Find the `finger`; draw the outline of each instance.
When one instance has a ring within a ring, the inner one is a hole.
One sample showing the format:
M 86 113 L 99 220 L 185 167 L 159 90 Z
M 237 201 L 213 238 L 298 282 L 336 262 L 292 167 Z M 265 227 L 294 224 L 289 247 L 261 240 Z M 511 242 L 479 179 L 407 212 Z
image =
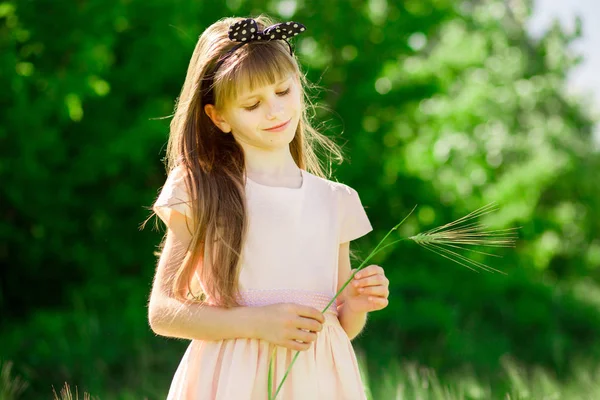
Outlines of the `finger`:
M 307 306 L 298 305 L 297 310 L 297 315 L 307 318 L 311 318 L 318 321 L 318 322 L 323 323 L 324 321 L 324 315 L 318 310 L 314 308 Z
M 389 290 L 387 287 L 383 286 L 378 286 L 362 287 L 358 289 L 359 294 L 368 295 L 383 297 L 388 297 L 389 295 Z
M 319 332 L 322 330 L 323 324 L 313 319 L 309 318 L 299 317 L 299 318 L 296 325 L 298 329 L 303 329 L 314 332 Z
M 368 277 L 357 280 L 353 283 L 354 287 L 381 286 L 386 286 L 390 285 L 388 280 L 385 276 L 381 275 L 373 275 Z
M 303 342 L 308 343 L 315 341 L 317 337 L 316 333 L 304 331 L 304 330 L 297 329 L 293 334 L 293 335 L 292 339 Z
M 311 343 L 302 343 L 295 340 L 290 340 L 286 342 L 285 347 L 292 350 L 297 351 L 304 351 L 309 349 L 311 345 Z
M 367 267 L 366 267 L 358 272 L 355 276 L 355 278 L 359 279 L 365 277 L 378 274 L 384 274 L 384 272 L 383 268 L 377 265 L 371 265 Z
M 370 296 L 368 299 L 370 303 L 377 306 L 379 310 L 380 309 L 385 308 L 389 303 L 388 299 L 380 297 L 378 297 Z

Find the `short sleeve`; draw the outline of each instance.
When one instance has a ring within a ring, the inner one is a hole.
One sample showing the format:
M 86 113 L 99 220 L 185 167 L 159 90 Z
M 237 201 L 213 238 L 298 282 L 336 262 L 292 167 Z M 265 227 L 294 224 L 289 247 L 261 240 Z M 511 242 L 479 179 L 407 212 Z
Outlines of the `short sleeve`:
M 340 194 L 340 222 L 339 243 L 345 243 L 360 238 L 373 230 L 373 229 L 356 190 L 345 185 L 343 185 Z
M 182 166 L 177 166 L 170 172 L 162 189 L 156 201 L 153 206 L 153 210 L 163 221 L 168 226 L 172 209 L 173 210 L 177 211 L 191 219 L 190 198 L 187 190 L 185 181 L 184 170 Z

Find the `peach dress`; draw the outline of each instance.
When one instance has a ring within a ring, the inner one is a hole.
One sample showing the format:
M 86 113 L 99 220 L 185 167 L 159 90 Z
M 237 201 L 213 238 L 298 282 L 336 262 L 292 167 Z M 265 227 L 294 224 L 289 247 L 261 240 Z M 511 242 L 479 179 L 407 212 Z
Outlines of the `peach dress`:
M 292 302 L 313 307 L 321 311 L 335 295 L 338 277 L 338 256 L 339 244 L 359 238 L 373 230 L 356 191 L 346 185 L 324 179 L 301 169 L 303 178 L 301 188 L 293 188 L 266 186 L 248 179 L 245 186 L 249 224 L 248 233 L 243 249 L 239 281 L 242 305 L 259 306 L 285 302 Z M 263 340 L 244 338 L 216 341 L 192 340 L 175 373 L 167 400 L 267 400 L 268 362 L 275 346 Z M 325 313 L 325 325 L 310 349 L 301 352 L 277 397 L 282 400 L 342 400 L 367 399 L 353 347 L 338 319 L 335 302 Z M 155 211 L 166 224 L 171 209 L 191 216 L 187 203 L 189 201 L 180 167 L 170 173 L 154 206 Z M 279 384 L 295 352 L 278 346 L 275 361 L 274 386 Z

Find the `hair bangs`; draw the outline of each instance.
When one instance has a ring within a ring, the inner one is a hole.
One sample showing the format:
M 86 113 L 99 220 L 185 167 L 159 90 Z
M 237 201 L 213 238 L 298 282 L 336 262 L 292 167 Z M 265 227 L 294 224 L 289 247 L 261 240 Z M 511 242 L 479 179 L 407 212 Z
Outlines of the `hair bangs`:
M 297 65 L 290 53 L 287 44 L 271 42 L 246 44 L 235 52 L 240 52 L 229 57 L 222 67 L 222 72 L 218 73 L 214 81 L 215 106 L 221 109 L 242 95 L 250 93 L 258 88 L 274 84 L 292 75 L 299 74 Z

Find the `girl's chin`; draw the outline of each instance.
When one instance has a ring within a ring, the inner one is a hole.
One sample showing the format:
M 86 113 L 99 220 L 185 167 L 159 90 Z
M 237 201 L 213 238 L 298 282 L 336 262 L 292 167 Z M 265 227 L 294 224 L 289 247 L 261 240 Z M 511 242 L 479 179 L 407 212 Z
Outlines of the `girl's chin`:
M 288 149 L 296 134 L 289 134 L 284 132 L 277 135 L 272 135 L 268 138 L 265 138 L 264 142 L 265 146 L 269 147 L 273 149 L 275 148 Z

